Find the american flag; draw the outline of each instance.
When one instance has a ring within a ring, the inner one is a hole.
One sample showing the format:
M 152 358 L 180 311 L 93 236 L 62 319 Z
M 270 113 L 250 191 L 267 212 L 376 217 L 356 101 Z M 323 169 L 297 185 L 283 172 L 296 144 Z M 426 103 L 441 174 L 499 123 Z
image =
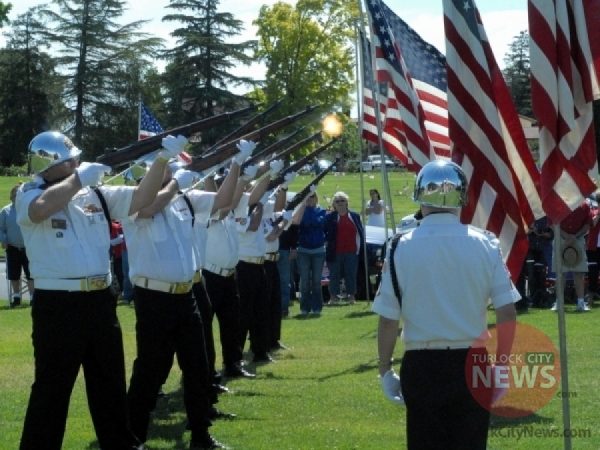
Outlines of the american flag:
M 386 106 L 386 116 L 384 128 L 389 133 L 395 133 L 402 149 L 409 159 L 409 168 L 417 170 L 435 157 L 424 124 L 424 112 L 410 75 L 402 57 L 401 51 L 391 30 L 380 0 L 367 0 L 367 10 L 376 56 L 377 77 L 378 81 L 388 81 L 388 102 Z
M 469 180 L 468 203 L 462 210 L 461 220 L 492 232 L 499 238 L 506 264 L 514 281 L 518 278 L 528 249 L 527 237 L 524 226 L 532 224 L 534 219 L 543 215 L 538 189 L 539 174 L 525 139 L 523 130 L 509 92 L 492 52 L 478 11 L 473 0 L 443 0 L 444 14 L 448 84 L 448 103 L 450 140 L 454 143 L 452 159 L 461 164 Z
M 139 103 L 139 121 L 138 140 L 142 140 L 147 138 L 164 132 L 164 130 L 158 121 L 146 105 L 142 102 Z M 190 154 L 184 151 L 182 151 L 177 157 L 178 160 L 186 164 L 190 164 L 192 162 L 192 158 Z
M 140 102 L 139 111 L 139 125 L 138 140 L 142 140 L 160 133 L 164 131 L 162 127 L 158 121 L 149 109 L 144 103 Z
M 593 178 L 598 176 L 595 142 L 592 100 L 599 95 L 598 85 L 587 28 L 586 17 L 598 17 L 600 13 L 599 1 L 569 0 L 529 0 L 530 54 L 532 73 L 532 106 L 540 126 L 541 190 L 543 205 L 548 217 L 555 223 L 559 223 L 573 210 L 580 206 L 588 195 L 597 189 Z M 600 25 L 596 22 L 591 25 L 595 30 Z M 600 58 L 597 50 L 596 58 Z
M 439 50 L 424 40 L 409 26 L 388 7 L 385 3 L 381 2 L 381 8 L 388 21 L 390 27 L 398 45 L 424 111 L 425 127 L 430 141 L 437 156 L 449 158 L 451 154 L 448 128 L 446 58 Z
M 391 95 L 390 102 L 395 102 L 393 92 L 388 90 L 387 82 L 380 83 L 376 82 L 373 76 L 373 70 L 370 41 L 359 31 L 359 38 L 361 42 L 362 55 L 363 81 L 363 110 L 362 135 L 364 139 L 377 145 L 379 145 L 377 125 L 377 119 L 375 115 L 375 111 L 378 103 L 380 112 L 380 124 L 382 128 L 382 140 L 384 149 L 391 155 L 398 159 L 405 166 L 410 166 L 411 162 L 400 140 L 402 137 L 398 135 L 395 129 L 390 127 L 383 128 L 388 101 L 388 92 Z M 375 88 L 377 95 L 373 95 L 373 88 Z

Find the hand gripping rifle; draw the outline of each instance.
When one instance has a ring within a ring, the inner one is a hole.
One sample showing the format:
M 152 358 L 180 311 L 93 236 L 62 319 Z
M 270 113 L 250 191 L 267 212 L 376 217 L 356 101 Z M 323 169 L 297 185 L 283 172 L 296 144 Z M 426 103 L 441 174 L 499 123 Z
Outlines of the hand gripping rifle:
M 323 152 L 328 148 L 334 143 L 338 141 L 338 138 L 334 138 L 327 143 L 319 147 L 312 152 L 305 156 L 300 159 L 281 171 L 276 178 L 269 183 L 267 190 L 272 190 L 285 181 L 285 175 L 292 172 L 296 172 L 305 165 L 311 160 Z
M 238 140 L 234 140 L 220 146 L 212 153 L 194 157 L 191 163 L 185 168 L 195 171 L 200 172 L 215 166 L 234 156 L 238 151 L 236 145 Z M 253 131 L 239 138 L 241 139 L 257 141 L 271 133 L 279 130 L 291 124 L 313 112 L 318 106 L 310 106 L 304 110 L 271 123 L 259 129 Z
M 330 172 L 339 161 L 338 157 L 330 166 L 325 169 L 311 181 L 299 192 L 286 204 L 285 210 L 292 211 L 311 193 L 310 186 L 317 186 L 320 181 Z M 273 225 L 277 225 L 283 220 L 283 216 L 279 216 L 273 221 Z
M 164 132 L 136 142 L 111 152 L 101 155 L 97 158 L 97 162 L 113 167 L 117 167 L 136 160 L 145 155 L 162 147 L 162 139 L 168 135 L 182 135 L 188 137 L 193 134 L 214 126 L 225 121 L 234 119 L 256 109 L 256 106 L 252 105 L 235 111 L 217 115 L 168 130 Z

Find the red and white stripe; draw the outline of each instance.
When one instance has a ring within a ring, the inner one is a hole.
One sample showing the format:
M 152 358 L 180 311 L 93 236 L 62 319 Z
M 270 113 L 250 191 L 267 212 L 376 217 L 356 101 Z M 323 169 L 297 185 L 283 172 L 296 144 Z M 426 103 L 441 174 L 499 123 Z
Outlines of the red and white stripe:
M 540 127 L 541 192 L 544 210 L 553 223 L 559 223 L 572 211 L 583 203 L 585 197 L 597 189 L 594 180 L 598 174 L 593 118 L 592 100 L 599 95 L 597 78 L 588 31 L 587 17 L 600 17 L 600 2 L 579 0 L 529 0 L 528 6 L 530 34 L 530 58 L 532 77 L 532 106 Z M 599 26 L 597 22 L 592 25 L 596 33 Z M 600 54 L 596 49 L 596 59 Z
M 461 220 L 492 232 L 499 238 L 504 258 L 513 280 L 517 280 L 528 249 L 528 242 L 524 227 L 543 215 L 538 189 L 539 175 L 526 142 L 520 122 L 509 92 L 494 57 L 479 14 L 472 0 L 443 0 L 448 78 L 449 135 L 453 145 L 453 160 L 461 164 L 469 180 L 468 203 L 462 210 Z

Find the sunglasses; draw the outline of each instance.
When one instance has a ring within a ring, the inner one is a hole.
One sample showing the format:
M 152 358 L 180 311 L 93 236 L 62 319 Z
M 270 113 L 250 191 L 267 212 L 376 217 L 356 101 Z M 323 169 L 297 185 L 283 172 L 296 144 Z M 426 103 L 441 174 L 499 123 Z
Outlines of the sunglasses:
M 335 203 L 346 203 L 346 200 L 335 200 Z

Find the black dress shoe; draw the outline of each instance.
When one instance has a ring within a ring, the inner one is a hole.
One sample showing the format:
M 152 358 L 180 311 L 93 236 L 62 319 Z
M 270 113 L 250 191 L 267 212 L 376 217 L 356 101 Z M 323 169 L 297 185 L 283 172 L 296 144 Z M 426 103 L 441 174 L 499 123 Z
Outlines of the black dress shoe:
M 221 394 L 230 392 L 230 391 L 227 387 L 220 384 L 213 384 L 212 387 L 214 391 L 218 394 Z
M 201 450 L 222 449 L 226 449 L 227 447 L 213 438 L 210 434 L 206 433 L 206 436 L 204 436 L 200 439 L 194 438 L 190 443 L 189 450 Z
M 254 363 L 261 364 L 265 364 L 270 363 L 274 361 L 272 357 L 267 353 L 259 353 L 254 356 L 253 361 Z
M 271 351 L 287 350 L 290 348 L 279 342 L 279 341 L 277 342 L 271 346 Z
M 242 368 L 237 367 L 230 369 L 226 369 L 224 373 L 227 378 L 247 378 L 251 379 L 256 377 L 256 375 L 249 372 Z
M 238 415 L 231 413 L 227 413 L 219 410 L 213 407 L 210 411 L 209 414 L 209 418 L 212 420 L 222 419 L 225 420 L 231 420 L 235 419 Z

